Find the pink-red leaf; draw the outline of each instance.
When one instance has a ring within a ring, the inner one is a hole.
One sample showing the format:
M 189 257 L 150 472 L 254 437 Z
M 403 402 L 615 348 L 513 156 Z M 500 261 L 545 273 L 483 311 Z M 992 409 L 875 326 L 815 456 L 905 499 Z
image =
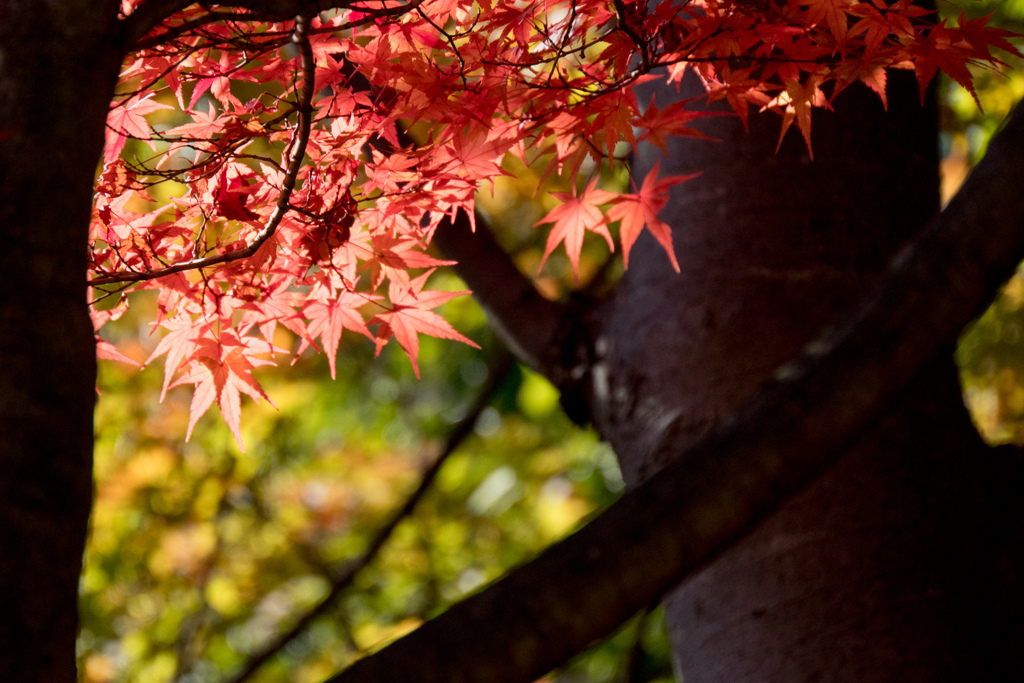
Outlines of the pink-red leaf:
M 405 287 L 392 282 L 389 287 L 390 308 L 376 316 L 371 322 L 381 323 L 377 333 L 378 345 L 377 354 L 392 335 L 394 336 L 411 361 L 415 374 L 419 378 L 418 356 L 419 346 L 418 334 L 463 342 L 475 348 L 480 348 L 477 344 L 459 333 L 442 317 L 430 310 L 455 297 L 470 292 L 450 292 L 422 289 L 433 270 L 428 272 L 410 281 L 409 286 Z
M 558 192 L 551 194 L 562 202 L 536 224 L 554 223 L 549 233 L 541 264 L 541 268 L 555 248 L 563 241 L 573 269 L 574 278 L 578 281 L 579 263 L 584 235 L 588 230 L 604 237 L 610 250 L 614 250 L 614 245 L 607 227 L 607 219 L 598 207 L 615 197 L 614 193 L 596 189 L 598 178 L 594 178 L 580 195 Z
M 152 130 L 145 118 L 148 114 L 161 109 L 169 109 L 173 107 L 156 102 L 152 93 L 144 96 L 137 95 L 113 108 L 107 117 L 107 140 L 104 151 L 104 161 L 108 164 L 118 157 L 122 150 L 128 137 L 147 140 L 152 136 Z
M 258 401 L 261 397 L 270 401 L 252 374 L 255 367 L 271 364 L 273 361 L 257 357 L 278 350 L 264 342 L 250 337 L 240 338 L 232 332 L 226 332 L 218 339 L 203 339 L 198 345 L 187 372 L 170 386 L 193 384 L 195 388 L 190 408 L 190 417 L 186 439 L 190 437 L 197 421 L 215 401 L 240 448 L 244 451 L 240 430 L 241 404 L 240 398 L 243 393 Z
M 629 252 L 643 228 L 647 228 L 666 252 L 676 273 L 680 270 L 674 251 L 670 227 L 657 217 L 668 201 L 669 189 L 676 184 L 690 179 L 698 175 L 672 176 L 659 179 L 660 159 L 647 175 L 638 194 L 624 194 L 616 198 L 613 205 L 608 212 L 608 219 L 621 221 L 620 228 L 620 241 L 622 245 L 624 266 L 628 267 Z

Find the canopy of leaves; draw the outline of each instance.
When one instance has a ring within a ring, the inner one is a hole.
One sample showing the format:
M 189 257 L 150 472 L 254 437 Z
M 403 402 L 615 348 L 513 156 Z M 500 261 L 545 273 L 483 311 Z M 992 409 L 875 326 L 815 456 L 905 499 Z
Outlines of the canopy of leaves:
M 146 362 L 165 355 L 165 386 L 194 385 L 190 425 L 215 402 L 239 441 L 241 396 L 265 397 L 251 370 L 277 362 L 273 334 L 280 325 L 299 335 L 299 348 L 314 347 L 334 356 L 344 329 L 374 339 L 379 349 L 394 337 L 416 367 L 420 334 L 468 341 L 431 311 L 452 295 L 426 289 L 420 271 L 444 264 L 426 251 L 440 222 L 463 211 L 475 220 L 477 187 L 502 175 L 512 159 L 528 165 L 539 159 L 574 182 L 584 173 L 587 192 L 559 196 L 567 202 L 540 221 L 553 223 L 547 253 L 563 242 L 575 271 L 585 232 L 596 232 L 612 243 L 609 227 L 619 222 L 624 258 L 641 230 L 650 229 L 676 264 L 665 225 L 656 217 L 675 178 L 646 178 L 637 193 L 617 197 L 597 188 L 597 168 L 617 166 L 621 150 L 647 138 L 660 145 L 669 135 L 700 135 L 689 126 L 700 114 L 681 106 L 641 108 L 631 87 L 664 66 L 672 83 L 691 70 L 705 83 L 708 101 L 725 100 L 745 122 L 751 107 L 780 113 L 783 134 L 794 121 L 811 148 L 811 107 L 824 106 L 844 87 L 861 80 L 884 96 L 885 67 L 913 68 L 923 89 L 940 68 L 973 93 L 968 63 L 996 61 L 992 48 L 1014 52 L 1006 31 L 974 18 L 939 19 L 906 0 L 778 0 L 764 3 L 739 0 L 564 0 L 525 4 L 508 0 L 417 0 L 360 3 L 276 23 L 214 5 L 197 5 L 163 20 L 138 41 L 125 65 L 108 120 L 109 133 L 96 190 L 91 234 L 90 279 L 96 328 L 125 311 L 128 289 L 158 291 L 155 325 L 167 334 Z M 125 0 L 123 12 L 130 21 L 142 2 Z M 101 356 L 121 359 L 119 351 L 101 343 Z

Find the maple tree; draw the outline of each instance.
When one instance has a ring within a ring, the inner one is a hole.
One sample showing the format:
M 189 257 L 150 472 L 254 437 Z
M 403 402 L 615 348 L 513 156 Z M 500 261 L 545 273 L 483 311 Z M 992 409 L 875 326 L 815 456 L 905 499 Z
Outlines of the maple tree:
M 780 115 L 779 146 L 794 122 L 811 151 L 813 109 L 831 107 L 844 90 L 862 82 L 888 105 L 890 68 L 913 70 L 921 96 L 940 68 L 970 91 L 969 63 L 994 63 L 993 47 L 1015 53 L 1007 32 L 962 16 L 955 26 L 908 1 L 819 0 L 614 2 L 326 2 L 241 0 L 217 5 L 174 0 L 70 1 L 40 9 L 21 1 L 1 6 L 0 145 L 8 178 L 4 183 L 4 225 L 12 239 L 2 265 L 14 280 L 32 284 L 39 317 L 4 303 L 4 328 L 23 331 L 24 340 L 7 342 L 12 360 L 2 379 L 14 392 L 3 398 L 5 452 L 13 482 L 29 482 L 24 491 L 6 488 L 11 548 L 30 538 L 60 539 L 19 567 L 4 559 L 9 594 L 39 571 L 61 588 L 28 607 L 17 601 L 28 627 L 4 630 L 10 653 L 39 647 L 46 661 L 32 672 L 43 680 L 66 680 L 75 620 L 69 616 L 89 502 L 88 463 L 61 459 L 89 452 L 90 425 L 80 397 L 93 391 L 93 356 L 132 361 L 95 334 L 130 305 L 129 290 L 156 289 L 161 341 L 147 363 L 166 354 L 164 388 L 194 386 L 189 428 L 215 403 L 238 441 L 242 396 L 265 397 L 252 371 L 276 361 L 275 331 L 283 326 L 299 338 L 296 353 L 320 347 L 333 362 L 344 329 L 372 338 L 379 349 L 393 337 L 417 368 L 419 333 L 468 342 L 432 310 L 456 294 L 426 289 L 431 269 L 449 265 L 426 250 L 453 222 L 477 222 L 473 195 L 513 157 L 528 163 L 543 159 L 574 186 L 540 223 L 551 223 L 545 258 L 562 243 L 576 273 L 586 232 L 597 233 L 613 248 L 615 227 L 625 261 L 646 227 L 676 271 L 681 268 L 666 225 L 659 217 L 673 187 L 697 177 L 692 173 L 661 175 L 657 164 L 625 194 L 600 187 L 600 169 L 620 164 L 642 140 L 664 149 L 673 139 L 706 136 L 689 125 L 705 117 L 703 102 L 723 102 L 746 126 L 758 110 Z M 698 78 L 704 93 L 692 102 L 640 102 L 632 87 L 659 79 L 663 68 L 671 85 Z M 649 600 L 755 519 L 755 512 L 717 535 L 684 567 L 666 568 Z M 69 408 L 63 433 L 48 435 L 35 414 L 66 399 Z M 91 334 L 83 335 L 82 288 L 91 304 Z M 62 178 L 77 178 L 59 198 L 44 194 Z M 570 652 L 561 651 L 521 665 L 525 672 Z M 603 616 L 607 630 L 632 600 Z M 59 510 L 39 512 L 54 495 L 64 496 Z M 84 214 L 91 187 L 92 219 Z M 40 647 L 43 632 L 58 634 Z
M 424 290 L 426 277 L 411 272 L 448 264 L 425 253 L 439 223 L 462 212 L 475 221 L 474 193 L 501 169 L 507 154 L 528 164 L 542 156 L 567 177 L 589 176 L 583 194 L 555 193 L 562 203 L 540 221 L 551 224 L 544 259 L 562 242 L 577 275 L 583 239 L 591 231 L 615 248 L 609 229 L 617 222 L 624 262 L 643 228 L 651 231 L 678 270 L 668 228 L 657 216 L 680 177 L 659 178 L 655 167 L 635 194 L 598 189 L 600 165 L 623 163 L 617 144 L 650 140 L 663 148 L 666 136 L 702 136 L 690 124 L 706 114 L 678 103 L 641 107 L 631 87 L 665 66 L 670 84 L 692 70 L 704 81 L 708 101 L 724 100 L 745 121 L 752 107 L 780 113 L 782 136 L 794 120 L 811 150 L 811 107 L 826 105 L 853 82 L 862 81 L 885 98 L 886 67 L 913 68 L 923 91 L 940 67 L 970 90 L 966 63 L 995 61 L 991 48 L 1015 52 L 1007 31 L 964 18 L 953 28 L 909 2 L 793 1 L 763 3 L 711 1 L 490 3 L 421 0 L 413 3 L 359 3 L 325 13 L 314 3 L 293 21 L 266 21 L 251 13 L 198 5 L 139 28 L 107 120 L 107 138 L 91 227 L 90 280 L 96 328 L 125 310 L 129 288 L 159 291 L 158 327 L 170 333 L 148 360 L 167 353 L 165 386 L 195 385 L 191 424 L 215 402 L 237 438 L 241 393 L 264 398 L 251 370 L 275 361 L 274 332 L 280 323 L 302 339 L 297 351 L 322 347 L 333 359 L 343 328 L 376 340 L 378 349 L 393 336 L 417 366 L 417 333 L 467 341 L 431 310 L 454 295 Z M 154 131 L 148 119 L 169 114 L 187 122 Z M 125 359 L 100 338 L 99 357 Z M 126 22 L 143 2 L 124 2 L 121 9 Z M 158 202 L 152 192 L 176 182 Z M 414 121 L 415 140 L 405 132 Z

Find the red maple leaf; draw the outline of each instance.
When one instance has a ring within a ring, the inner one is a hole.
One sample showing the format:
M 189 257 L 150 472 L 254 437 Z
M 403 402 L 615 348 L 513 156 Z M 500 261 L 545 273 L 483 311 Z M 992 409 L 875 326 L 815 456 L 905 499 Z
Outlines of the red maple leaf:
M 125 65 L 112 111 L 90 231 L 90 280 L 157 290 L 157 322 L 168 331 L 149 360 L 166 354 L 164 392 L 172 383 L 196 385 L 189 427 L 216 401 L 237 439 L 240 395 L 263 396 L 250 371 L 264 363 L 279 322 L 300 337 L 300 349 L 320 345 L 332 367 L 344 329 L 370 335 L 359 308 L 391 296 L 374 319 L 378 349 L 394 336 L 417 368 L 419 333 L 469 342 L 431 310 L 456 293 L 423 291 L 426 275 L 411 274 L 443 263 L 428 254 L 429 244 L 443 217 L 466 211 L 472 224 L 477 186 L 501 173 L 506 154 L 528 163 L 548 156 L 542 177 L 558 172 L 573 178 L 573 191 L 554 194 L 559 203 L 539 222 L 552 224 L 542 261 L 563 243 L 577 279 L 583 241 L 590 230 L 613 246 L 608 223 L 618 221 L 625 262 L 642 230 L 649 229 L 678 271 L 669 227 L 657 218 L 679 176 L 659 179 L 656 165 L 635 194 L 615 196 L 591 182 L 576 190 L 577 173 L 619 162 L 627 146 L 646 139 L 665 151 L 671 136 L 700 136 L 689 127 L 695 118 L 709 114 L 678 103 L 640 113 L 633 87 L 667 66 L 670 85 L 690 71 L 704 84 L 708 101 L 725 100 L 745 124 L 751 106 L 781 114 L 783 134 L 796 121 L 810 150 L 811 111 L 859 79 L 885 99 L 885 68 L 913 66 L 923 87 L 941 68 L 970 90 L 972 62 L 998 64 L 993 48 L 1018 54 L 1005 31 L 962 16 L 956 29 L 928 18 L 930 10 L 907 0 L 701 0 L 693 3 L 624 1 L 573 0 L 569 15 L 545 2 L 430 0 L 410 13 L 394 3 L 360 3 L 311 20 L 307 50 L 277 50 L 278 40 L 293 29 L 288 20 L 268 24 L 242 12 L 225 21 L 206 22 L 210 9 L 193 4 L 151 31 Z M 146 117 L 176 101 L 175 128 L 157 135 Z M 120 162 L 128 137 L 154 147 L 154 158 Z M 257 230 L 274 231 L 251 256 L 240 251 Z M 231 91 L 241 82 L 257 83 L 245 105 Z M 98 343 L 100 357 L 119 357 L 114 347 Z M 153 189 L 173 180 L 184 194 Z M 144 0 L 121 0 L 124 14 Z M 0 145 L 15 132 L 2 129 Z
M 297 356 L 309 346 L 309 340 L 319 336 L 328 360 L 332 379 L 336 378 L 336 360 L 338 345 L 344 328 L 362 334 L 371 340 L 375 340 L 357 309 L 366 304 L 368 300 L 377 298 L 345 292 L 333 297 L 322 288 L 317 288 L 321 293 L 311 295 L 316 297 L 305 306 L 304 313 L 310 321 L 307 327 L 307 337 L 303 339 L 295 355 Z
M 433 269 L 411 280 L 407 287 L 391 281 L 389 285 L 390 308 L 374 317 L 370 323 L 381 323 L 377 331 L 377 354 L 393 335 L 412 362 L 415 374 L 419 379 L 418 357 L 419 345 L 418 334 L 459 341 L 479 349 L 477 344 L 459 333 L 439 315 L 430 310 L 455 297 L 470 293 L 463 291 L 452 292 L 422 289 Z
M 218 339 L 202 339 L 198 345 L 186 373 L 170 385 L 194 384 L 195 388 L 190 407 L 190 418 L 186 436 L 188 441 L 198 420 L 215 401 L 243 453 L 244 447 L 240 434 L 241 394 L 246 394 L 255 400 L 264 398 L 273 404 L 252 375 L 256 367 L 273 364 L 273 360 L 257 357 L 269 352 L 280 351 L 266 342 L 253 337 L 239 337 L 234 331 L 223 331 Z
M 152 135 L 152 130 L 145 118 L 146 115 L 158 110 L 173 108 L 168 105 L 161 104 L 153 99 L 155 93 L 151 93 L 144 96 L 136 95 L 126 102 L 120 104 L 110 111 L 107 120 L 108 133 L 104 153 L 104 162 L 109 163 L 118 157 L 122 150 L 128 137 L 149 141 Z M 154 148 L 153 144 L 149 142 L 150 147 Z
M 1024 54 L 1007 39 L 1020 36 L 1010 31 L 986 25 L 987 21 L 991 18 L 994 12 L 985 17 L 980 17 L 973 19 L 968 19 L 962 11 L 957 20 L 959 32 L 975 51 L 978 59 L 987 59 L 990 55 L 989 46 L 1003 50 L 1016 56 L 1024 58 Z
M 128 308 L 128 300 L 124 299 L 114 307 L 106 310 L 90 310 L 90 314 L 93 324 L 98 358 L 122 362 L 142 368 L 142 364 L 127 356 L 111 343 L 101 338 L 98 333 L 101 327 L 110 321 L 118 319 Z
M 171 381 L 179 368 L 184 363 L 192 358 L 202 338 L 208 331 L 209 324 L 204 322 L 197 325 L 188 314 L 184 314 L 162 321 L 158 324 L 169 332 L 162 338 L 146 361 L 147 365 L 160 356 L 166 353 L 164 382 L 162 386 L 161 401 L 163 400 L 168 389 L 172 386 Z
M 781 145 L 787 131 L 795 120 L 807 146 L 810 157 L 813 161 L 813 151 L 811 141 L 812 111 L 814 107 L 828 106 L 828 102 L 819 86 L 822 79 L 817 75 L 811 75 L 805 82 L 789 79 L 785 80 L 786 91 L 765 107 L 779 109 L 784 113 L 777 150 Z
M 607 227 L 607 219 L 597 206 L 607 203 L 616 196 L 613 192 L 595 189 L 599 178 L 594 178 L 579 197 L 574 193 L 555 192 L 550 194 L 563 202 L 535 224 L 553 223 L 548 238 L 540 266 L 542 268 L 547 259 L 560 242 L 565 242 L 565 248 L 573 269 L 574 279 L 578 281 L 579 262 L 584 235 L 589 230 L 604 237 L 610 250 L 614 250 L 614 245 Z
M 241 175 L 238 171 L 229 178 L 227 165 L 218 176 L 215 205 L 220 215 L 230 220 L 253 221 L 258 220 L 258 215 L 246 206 L 248 199 L 258 189 L 250 181 L 254 180 L 253 174 Z
M 713 139 L 689 126 L 693 120 L 707 116 L 719 115 L 721 112 L 693 110 L 686 108 L 693 100 L 677 101 L 672 103 L 664 109 L 659 109 L 655 103 L 655 95 L 652 94 L 650 105 L 642 116 L 634 118 L 632 122 L 635 126 L 646 129 L 638 138 L 638 142 L 648 140 L 668 155 L 666 142 L 669 137 L 694 137 L 708 140 Z
M 848 29 L 846 11 L 852 5 L 859 4 L 851 0 L 801 0 L 800 5 L 809 5 L 805 13 L 807 25 L 825 24 L 838 43 L 843 43 L 846 39 Z
M 668 189 L 674 185 L 692 178 L 699 174 L 680 176 L 669 176 L 658 180 L 660 165 L 660 159 L 647 175 L 638 194 L 624 194 L 615 198 L 613 206 L 608 210 L 608 219 L 621 221 L 620 230 L 620 241 L 622 245 L 624 264 L 628 267 L 629 252 L 643 228 L 646 227 L 665 250 L 675 271 L 680 270 L 674 251 L 670 227 L 658 219 L 658 215 L 668 201 Z

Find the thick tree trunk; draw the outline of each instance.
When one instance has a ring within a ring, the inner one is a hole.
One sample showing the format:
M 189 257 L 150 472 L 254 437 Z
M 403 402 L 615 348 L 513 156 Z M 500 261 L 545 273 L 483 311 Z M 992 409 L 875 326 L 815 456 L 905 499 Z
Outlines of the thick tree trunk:
M 814 162 L 794 131 L 775 154 L 779 120 L 755 115 L 748 135 L 736 119 L 718 118 L 706 128 L 723 142 L 674 141 L 661 174 L 702 171 L 701 177 L 678 187 L 664 215 L 671 223 L 682 274 L 674 276 L 661 249 L 650 238 L 638 243 L 625 279 L 594 317 L 592 369 L 585 393 L 595 425 L 620 455 L 628 483 L 643 481 L 756 392 L 759 385 L 866 293 L 904 240 L 915 233 L 938 209 L 936 121 L 934 104 L 921 105 L 912 77 L 890 76 L 889 113 L 868 90 L 854 87 L 837 97 L 835 113 L 824 112 L 814 119 Z M 994 483 L 1006 478 L 978 438 L 960 400 L 955 370 L 948 359 L 928 369 L 840 464 L 756 532 L 685 583 L 666 600 L 668 625 L 685 682 L 1014 680 L 1020 675 L 1020 655 L 1011 655 L 997 604 L 1012 604 L 994 570 L 1010 566 L 997 542 L 1015 536 L 1019 517 L 1007 517 Z M 660 153 L 649 149 L 637 160 L 640 179 Z M 664 88 L 658 98 L 676 96 Z
M 102 146 L 104 121 L 119 66 L 118 53 L 100 37 L 115 27 L 117 2 L 13 0 L 0 3 L 0 271 L 7 282 L 0 292 L 0 626 L 0 679 L 22 683 L 70 683 L 76 680 L 77 590 L 92 494 L 92 412 L 95 394 L 95 348 L 86 302 L 86 244 L 90 213 L 92 180 Z
M 1000 601 L 1010 596 L 997 575 L 999 544 L 1012 537 L 1018 524 L 997 507 L 991 476 L 1000 470 L 963 413 L 953 363 L 945 362 L 923 372 L 893 406 L 893 411 L 815 485 L 793 500 L 752 535 L 688 581 L 667 600 L 671 637 L 686 681 L 911 681 L 1020 680 L 1019 649 L 1013 651 Z

